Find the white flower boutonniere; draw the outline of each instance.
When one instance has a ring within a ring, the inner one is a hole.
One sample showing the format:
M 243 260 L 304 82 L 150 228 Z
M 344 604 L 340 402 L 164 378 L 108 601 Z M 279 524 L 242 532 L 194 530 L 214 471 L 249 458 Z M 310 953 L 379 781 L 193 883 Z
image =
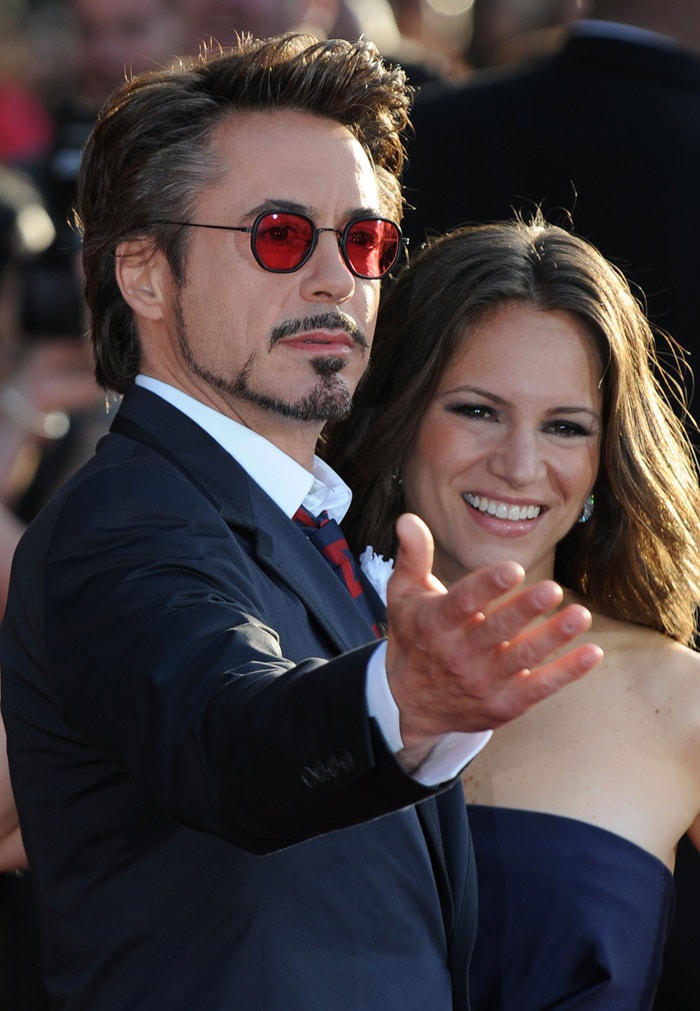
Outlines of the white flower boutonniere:
M 394 569 L 394 559 L 385 559 L 383 555 L 376 554 L 371 546 L 367 546 L 359 557 L 361 569 L 375 589 L 385 605 L 387 601 L 387 583 Z

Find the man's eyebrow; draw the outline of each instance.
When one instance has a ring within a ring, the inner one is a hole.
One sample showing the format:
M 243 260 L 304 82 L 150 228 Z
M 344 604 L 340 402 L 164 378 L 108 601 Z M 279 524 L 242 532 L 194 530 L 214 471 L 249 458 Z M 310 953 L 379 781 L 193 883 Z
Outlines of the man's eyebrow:
M 320 213 L 317 208 L 287 199 L 274 199 L 270 198 L 263 201 L 248 211 L 244 216 L 256 217 L 261 214 L 277 211 L 284 211 L 302 214 L 313 219 L 317 224 Z M 381 217 L 385 216 L 376 207 L 356 206 L 346 210 L 342 216 L 342 220 L 350 221 L 355 218 L 368 217 Z
M 281 199 L 274 199 L 270 198 L 263 201 L 246 212 L 247 216 L 255 217 L 261 214 L 277 210 L 305 214 L 311 217 L 311 208 L 303 204 L 293 201 Z

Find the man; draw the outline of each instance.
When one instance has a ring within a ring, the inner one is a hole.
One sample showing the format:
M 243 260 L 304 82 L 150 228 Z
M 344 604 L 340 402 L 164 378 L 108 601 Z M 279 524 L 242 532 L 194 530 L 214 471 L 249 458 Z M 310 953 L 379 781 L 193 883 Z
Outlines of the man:
M 2 699 L 12 776 L 39 909 L 47 983 L 53 1007 L 99 1011 L 148 1008 L 265 1011 L 338 1007 L 403 1011 L 467 1007 L 466 968 L 474 931 L 474 882 L 460 790 L 445 789 L 491 728 L 586 672 L 601 656 L 596 646 L 580 645 L 540 668 L 538 664 L 588 627 L 590 615 L 577 606 L 543 617 L 562 597 L 551 582 L 517 592 L 523 572 L 511 562 L 477 573 L 446 594 L 430 575 L 430 538 L 415 518 L 401 517 L 402 554 L 389 590 L 389 638 L 378 646 L 370 622 L 383 617 L 368 589 L 354 601 L 323 556 L 291 519 L 300 507 L 342 515 L 349 495 L 313 455 L 324 421 L 345 415 L 367 361 L 376 318 L 379 282 L 399 255 L 400 169 L 409 98 L 402 72 L 384 68 L 373 46 L 293 37 L 255 43 L 167 72 L 134 79 L 105 108 L 86 148 L 79 187 L 85 278 L 99 382 L 125 398 L 95 457 L 44 510 L 19 545 L 1 645 Z

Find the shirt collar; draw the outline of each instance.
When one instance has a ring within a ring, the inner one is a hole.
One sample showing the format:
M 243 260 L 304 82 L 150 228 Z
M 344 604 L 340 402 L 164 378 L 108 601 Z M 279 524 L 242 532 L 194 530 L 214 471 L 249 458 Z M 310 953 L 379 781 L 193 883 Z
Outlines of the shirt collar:
M 203 429 L 242 466 L 245 471 L 275 502 L 290 519 L 301 504 L 315 515 L 325 509 L 333 520 L 340 522 L 348 511 L 352 493 L 346 483 L 322 460 L 315 455 L 312 472 L 307 470 L 264 437 L 167 383 L 144 375 L 140 375 L 135 379 L 136 384 L 159 396 L 186 415 Z

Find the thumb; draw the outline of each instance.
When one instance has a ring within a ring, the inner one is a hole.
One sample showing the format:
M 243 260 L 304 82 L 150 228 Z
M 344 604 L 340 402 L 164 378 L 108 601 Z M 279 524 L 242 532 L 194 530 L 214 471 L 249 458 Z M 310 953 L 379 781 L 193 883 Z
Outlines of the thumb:
M 394 571 L 389 583 L 388 592 L 390 596 L 405 595 L 416 589 L 444 590 L 441 583 L 432 575 L 434 544 L 432 534 L 423 520 L 415 514 L 405 512 L 397 520 L 396 531 L 399 542 L 399 548 Z

